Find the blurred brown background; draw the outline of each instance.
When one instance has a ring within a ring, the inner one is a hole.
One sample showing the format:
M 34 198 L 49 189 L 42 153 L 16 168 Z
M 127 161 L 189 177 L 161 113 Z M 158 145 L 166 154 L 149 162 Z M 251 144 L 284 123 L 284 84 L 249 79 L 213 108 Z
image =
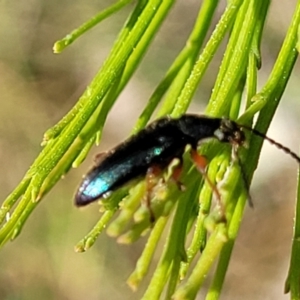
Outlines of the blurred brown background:
M 73 206 L 73 196 L 82 175 L 92 163 L 93 154 L 118 143 L 128 135 L 134 122 L 154 88 L 183 45 L 193 25 L 199 5 L 198 0 L 178 1 L 153 44 L 143 63 L 113 109 L 106 126 L 103 142 L 99 148 L 95 147 L 81 167 L 72 171 L 51 191 L 34 212 L 17 240 L 1 249 L 0 264 L 0 299 L 108 299 L 139 299 L 142 292 L 132 293 L 125 283 L 142 249 L 143 241 L 130 246 L 117 245 L 116 241 L 102 234 L 92 249 L 81 255 L 73 251 L 74 246 L 96 222 L 99 216 L 97 204 L 80 211 Z M 131 5 L 85 35 L 60 55 L 53 55 L 52 50 L 53 43 L 113 1 L 43 1 L 31 0 L 26 2 L 1 1 L 0 6 L 0 155 L 1 170 L 0 177 L 0 199 L 4 199 L 17 184 L 41 149 L 40 144 L 44 132 L 53 125 L 72 107 L 101 65 L 123 23 L 131 9 Z M 222 299 L 289 299 L 283 295 L 283 287 L 288 268 L 292 232 L 297 164 L 274 147 L 269 146 L 264 149 L 251 191 L 256 208 L 247 210 L 236 245 L 225 284 Z M 299 68 L 298 63 L 268 134 L 298 152 L 300 139 Z M 263 65 L 259 75 L 259 86 L 263 85 L 271 69 L 289 24 L 296 2 L 276 0 L 272 2 L 263 39 L 262 51 Z M 190 111 L 201 112 L 209 96 L 222 55 L 221 50 L 203 81 Z M 226 1 L 221 1 L 219 15 L 223 9 Z

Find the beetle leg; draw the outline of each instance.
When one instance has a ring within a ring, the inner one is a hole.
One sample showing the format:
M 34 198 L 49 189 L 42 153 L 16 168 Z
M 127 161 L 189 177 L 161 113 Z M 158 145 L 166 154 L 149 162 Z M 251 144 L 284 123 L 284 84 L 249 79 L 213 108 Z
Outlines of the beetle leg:
M 179 163 L 174 166 L 172 170 L 171 178 L 169 178 L 175 182 L 177 186 L 180 191 L 184 191 L 185 189 L 185 188 L 184 184 L 180 181 L 180 177 L 182 173 L 183 162 L 182 158 L 177 158 L 178 161 L 179 159 Z
M 151 202 L 152 192 L 153 188 L 157 185 L 158 181 L 158 179 L 160 176 L 162 172 L 161 168 L 158 166 L 154 166 L 156 165 L 149 167 L 146 174 L 146 187 L 145 202 L 148 209 L 149 210 L 150 218 L 151 223 L 154 223 L 155 219 L 154 213 L 151 207 Z
M 106 158 L 108 153 L 106 152 L 102 152 L 97 154 L 96 155 L 94 158 L 94 164 L 98 165 L 99 164 Z
M 197 151 L 193 149 L 191 151 L 191 156 L 194 163 L 198 170 L 202 175 L 212 190 L 214 195 L 215 195 L 217 202 L 221 210 L 221 213 L 224 218 L 225 216 L 225 210 L 223 205 L 221 201 L 221 196 L 219 191 L 215 184 L 211 181 L 206 172 L 207 162 L 206 158 L 203 156 L 199 155 Z

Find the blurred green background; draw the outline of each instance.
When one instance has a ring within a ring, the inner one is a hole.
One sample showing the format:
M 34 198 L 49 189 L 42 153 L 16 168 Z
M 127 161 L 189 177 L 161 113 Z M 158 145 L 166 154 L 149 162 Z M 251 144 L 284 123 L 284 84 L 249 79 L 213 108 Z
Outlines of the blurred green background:
M 29 219 L 21 234 L 15 241 L 4 246 L 0 256 L 0 299 L 10 300 L 15 299 L 140 299 L 144 284 L 139 292 L 133 293 L 125 283 L 141 252 L 145 239 L 129 246 L 120 245 L 113 239 L 102 234 L 92 249 L 83 254 L 74 253 L 74 246 L 99 219 L 98 205 L 92 205 L 84 209 L 76 209 L 73 204 L 73 196 L 81 177 L 92 163 L 94 154 L 107 149 L 126 138 L 148 98 L 170 64 L 180 50 L 193 26 L 200 1 L 178 1 L 153 44 L 143 63 L 113 109 L 108 120 L 101 145 L 94 148 L 80 168 L 74 169 L 48 194 Z M 114 1 L 42 1 L 32 0 L 27 2 L 1 1 L 0 6 L 0 160 L 1 164 L 0 183 L 0 199 L 4 199 L 18 183 L 41 149 L 40 144 L 44 132 L 58 121 L 75 103 L 101 65 L 133 5 L 127 7 L 86 34 L 60 55 L 53 55 L 52 50 L 53 43 Z M 292 232 L 297 166 L 292 160 L 274 147 L 269 146 L 264 149 L 251 191 L 255 206 L 253 210 L 248 208 L 233 255 L 224 288 L 223 299 L 289 299 L 283 295 L 283 285 L 287 273 Z M 268 135 L 297 151 L 300 139 L 299 68 L 298 62 Z M 262 44 L 263 67 L 259 74 L 259 86 L 263 85 L 272 67 L 287 29 L 296 1 L 277 1 L 272 1 Z M 204 111 L 222 56 L 221 49 L 202 82 L 190 111 L 199 112 Z M 219 10 L 214 20 L 215 25 L 225 5 L 225 1 L 221 1 Z

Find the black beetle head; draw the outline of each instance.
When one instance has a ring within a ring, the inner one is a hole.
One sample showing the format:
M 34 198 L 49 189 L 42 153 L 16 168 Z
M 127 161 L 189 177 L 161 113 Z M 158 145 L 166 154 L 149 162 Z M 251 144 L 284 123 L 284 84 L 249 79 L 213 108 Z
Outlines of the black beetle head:
M 245 140 L 245 135 L 241 128 L 238 124 L 233 121 L 225 118 L 221 120 L 220 126 L 214 133 L 215 137 L 221 142 L 224 142 L 229 143 L 233 145 L 237 145 L 240 146 L 244 144 Z

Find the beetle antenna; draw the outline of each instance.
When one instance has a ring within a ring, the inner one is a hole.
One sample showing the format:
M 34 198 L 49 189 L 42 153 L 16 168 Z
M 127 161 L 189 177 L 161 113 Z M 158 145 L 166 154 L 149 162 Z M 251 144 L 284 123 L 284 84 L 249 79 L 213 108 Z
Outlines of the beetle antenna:
M 274 145 L 281 150 L 282 150 L 287 154 L 289 155 L 298 162 L 299 165 L 300 163 L 300 158 L 297 154 L 287 147 L 283 145 L 282 144 L 277 142 L 271 138 L 270 138 L 264 134 L 255 129 L 244 125 L 240 125 L 241 128 L 244 128 L 250 131 L 256 135 L 268 141 L 272 144 Z

